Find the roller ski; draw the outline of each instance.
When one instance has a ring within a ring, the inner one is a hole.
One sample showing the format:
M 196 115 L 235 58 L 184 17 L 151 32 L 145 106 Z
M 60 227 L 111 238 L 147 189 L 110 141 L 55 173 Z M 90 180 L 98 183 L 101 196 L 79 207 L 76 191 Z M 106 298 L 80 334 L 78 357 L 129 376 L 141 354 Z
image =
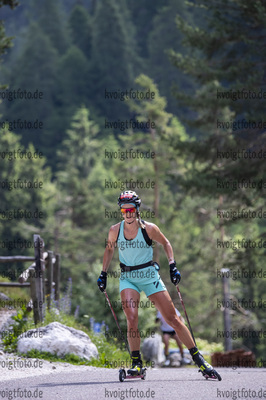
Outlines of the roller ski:
M 198 349 L 196 347 L 190 350 L 190 351 L 192 358 L 195 363 L 199 368 L 199 372 L 201 372 L 203 376 L 207 379 L 216 380 L 217 378 L 220 382 L 222 379 L 220 375 L 210 364 L 205 361 L 203 357 L 200 353 Z
M 133 379 L 140 378 L 144 380 L 145 380 L 146 376 L 146 368 L 143 368 L 141 359 L 136 359 L 134 360 L 135 357 L 132 357 L 133 363 L 132 362 L 132 367 L 127 371 L 127 375 L 125 369 L 120 369 L 119 372 L 119 378 L 120 382 L 122 382 L 126 379 Z
M 124 382 L 124 380 L 129 379 L 135 379 L 140 378 L 144 380 L 146 379 L 146 368 L 142 368 L 140 373 L 136 375 L 133 375 L 128 372 L 127 375 L 125 369 L 120 369 L 119 372 L 119 378 L 120 382 Z

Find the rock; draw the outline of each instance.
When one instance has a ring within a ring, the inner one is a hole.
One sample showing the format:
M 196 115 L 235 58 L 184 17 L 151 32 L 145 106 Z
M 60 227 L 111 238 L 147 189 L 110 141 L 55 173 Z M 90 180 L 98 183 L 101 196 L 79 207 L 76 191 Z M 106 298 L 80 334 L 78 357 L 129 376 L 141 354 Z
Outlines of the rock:
M 156 333 L 153 337 L 146 338 L 143 342 L 142 347 L 142 354 L 144 359 L 148 362 L 152 362 L 156 365 L 161 365 L 165 360 L 164 352 L 164 348 L 161 335 L 160 335 Z
M 17 314 L 17 310 L 5 308 L 6 309 L 0 309 L 0 338 L 2 338 L 6 336 L 11 329 L 11 325 L 15 324 L 14 323 L 14 321 L 11 317 Z
M 0 292 L 0 300 L 4 302 L 12 300 L 9 298 L 9 297 L 4 294 L 5 293 Z
M 170 365 L 168 366 L 173 367 L 180 367 L 181 365 L 181 357 L 179 353 L 173 353 L 169 355 Z
M 91 341 L 88 335 L 82 331 L 69 327 L 57 322 L 53 322 L 44 327 L 30 330 L 19 336 L 18 341 L 17 349 L 19 353 L 26 353 L 31 350 L 34 349 L 41 352 L 47 352 L 62 357 L 70 353 L 91 361 L 91 358 L 98 358 L 98 351 L 95 345 Z

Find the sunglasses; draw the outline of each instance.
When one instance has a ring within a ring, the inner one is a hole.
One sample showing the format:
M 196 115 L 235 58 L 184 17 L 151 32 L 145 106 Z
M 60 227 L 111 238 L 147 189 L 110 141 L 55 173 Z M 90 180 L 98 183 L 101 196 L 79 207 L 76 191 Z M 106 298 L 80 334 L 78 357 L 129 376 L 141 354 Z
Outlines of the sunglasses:
M 122 213 L 128 213 L 126 212 L 132 213 L 136 211 L 136 208 L 134 207 L 132 208 L 122 208 L 120 209 Z

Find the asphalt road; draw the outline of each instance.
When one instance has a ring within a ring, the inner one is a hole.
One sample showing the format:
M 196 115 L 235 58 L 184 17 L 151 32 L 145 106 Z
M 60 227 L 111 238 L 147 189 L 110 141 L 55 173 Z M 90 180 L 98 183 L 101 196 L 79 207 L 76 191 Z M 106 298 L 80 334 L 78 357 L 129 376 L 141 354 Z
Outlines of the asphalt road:
M 11 377 L 1 382 L 0 376 L 0 400 L 4 398 L 5 400 L 35 398 L 47 400 L 55 399 L 74 400 L 130 399 L 183 400 L 190 399 L 201 400 L 231 399 L 235 400 L 242 399 L 266 399 L 266 368 L 238 368 L 234 370 L 229 368 L 218 368 L 223 381 L 211 381 L 204 378 L 197 372 L 197 368 L 168 368 L 148 370 L 146 380 L 136 379 L 119 382 L 118 370 L 97 368 L 89 369 L 81 366 L 79 371 L 60 372 L 53 374 L 48 374 L 23 378 Z

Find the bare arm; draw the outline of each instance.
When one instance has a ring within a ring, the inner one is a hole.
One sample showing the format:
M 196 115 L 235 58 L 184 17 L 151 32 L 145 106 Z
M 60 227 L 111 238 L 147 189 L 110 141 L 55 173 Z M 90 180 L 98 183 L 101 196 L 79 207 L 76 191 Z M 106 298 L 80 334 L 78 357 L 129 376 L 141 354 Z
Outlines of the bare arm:
M 121 224 L 116 224 L 111 227 L 109 231 L 107 243 L 104 253 L 103 260 L 103 266 L 102 270 L 106 272 L 107 272 L 108 269 L 112 260 L 116 243 L 117 236 L 119 229 L 119 225 Z
M 169 241 L 160 230 L 157 225 L 150 223 L 146 223 L 146 229 L 149 237 L 154 241 L 160 243 L 163 247 L 169 262 L 169 263 L 174 261 L 174 256 L 172 247 Z
M 164 250 L 168 258 L 169 265 L 170 269 L 170 277 L 173 284 L 176 285 L 180 282 L 181 278 L 180 272 L 177 270 L 176 265 L 174 258 L 173 251 L 172 247 L 168 239 L 164 236 L 160 230 L 155 224 L 147 223 L 146 224 L 146 229 L 148 234 L 151 239 L 163 245 Z

